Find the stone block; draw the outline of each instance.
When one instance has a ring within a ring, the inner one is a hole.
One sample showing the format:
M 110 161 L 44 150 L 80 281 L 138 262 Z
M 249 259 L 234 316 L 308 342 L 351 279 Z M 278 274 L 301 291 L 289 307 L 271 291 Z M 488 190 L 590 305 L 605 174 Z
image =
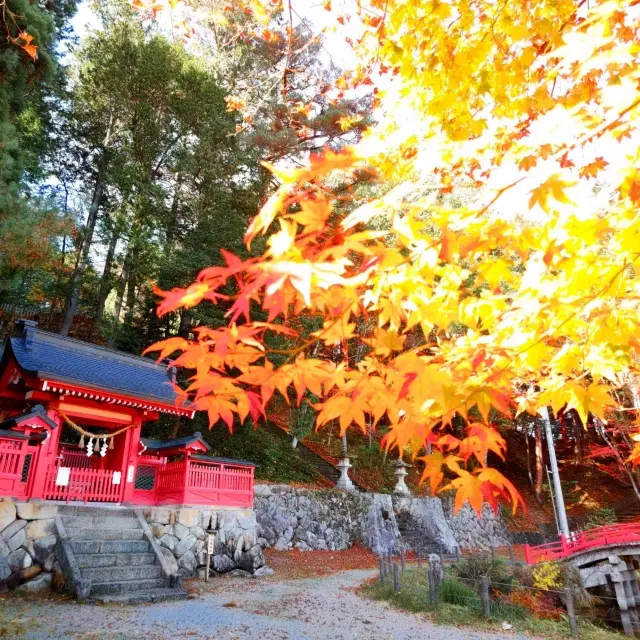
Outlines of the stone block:
M 32 566 L 33 562 L 31 557 L 24 548 L 20 548 L 15 550 L 10 553 L 6 560 L 8 564 L 12 571 L 18 571 L 25 568 Z
M 311 549 L 306 542 L 302 541 L 298 541 L 295 545 L 296 548 L 301 551 L 310 551 Z
M 161 538 L 165 533 L 165 526 L 161 524 L 157 523 L 154 523 L 151 527 L 151 531 L 152 533 L 155 538 Z
M 209 529 L 212 530 L 216 530 L 218 527 L 218 517 L 216 512 L 211 512 L 210 514 L 210 518 Z
M 55 519 L 39 519 L 30 521 L 25 528 L 25 531 L 27 538 L 35 540 L 36 539 L 43 538 L 55 533 Z
M 200 511 L 200 519 L 199 526 L 206 530 L 211 529 L 211 521 L 212 511 Z
M 250 530 L 254 529 L 256 525 L 256 521 L 255 514 L 252 513 L 248 514 L 237 513 L 237 520 L 240 527 L 245 530 Z
M 4 556 L 0 556 L 0 581 L 6 580 L 11 574 L 11 569 L 7 561 Z
M 255 570 L 253 576 L 256 577 L 262 577 L 272 575 L 275 573 L 274 570 L 269 567 L 265 566 L 263 566 Z
M 11 551 L 6 542 L 0 536 L 0 555 L 5 558 Z
M 287 551 L 289 548 L 289 544 L 285 537 L 280 536 L 274 546 L 274 549 L 278 551 Z
M 196 558 L 192 551 L 188 550 L 179 558 L 178 563 L 179 568 L 184 569 L 188 571 L 190 575 L 193 575 L 197 569 L 198 563 Z
M 160 550 L 166 562 L 168 568 L 169 574 L 174 574 L 178 572 L 178 564 L 173 554 L 169 549 L 165 547 L 161 547 Z
M 28 524 L 26 520 L 16 519 L 3 530 L 0 535 L 5 541 L 11 538 Z
M 197 526 L 190 529 L 190 532 L 198 538 L 198 540 L 203 540 L 205 539 L 207 535 L 205 531 L 200 525 Z
M 196 537 L 189 533 L 186 537 L 179 541 L 175 548 L 174 553 L 179 557 L 194 547 L 197 540 Z
M 52 552 L 56 544 L 57 540 L 56 535 L 51 535 L 34 541 L 33 542 L 35 559 L 42 564 L 49 556 Z
M 221 554 L 213 556 L 212 561 L 212 568 L 217 572 L 221 573 L 225 573 L 235 568 L 236 564 L 230 557 L 226 555 Z
M 265 564 L 263 551 L 259 545 L 256 545 L 245 552 L 236 553 L 234 556 L 235 563 L 242 569 L 251 573 L 253 573 L 259 568 Z
M 261 484 L 255 484 L 254 487 L 254 497 L 263 498 L 267 497 L 272 495 L 272 490 L 270 486 Z
M 21 569 L 17 571 L 12 573 L 10 577 L 6 580 L 6 584 L 9 589 L 13 589 L 24 582 L 31 579 L 41 573 L 41 567 L 33 565 L 27 568 Z
M 160 544 L 172 551 L 175 549 L 179 541 L 174 535 L 164 534 L 159 540 Z
M 178 523 L 173 526 L 173 532 L 174 536 L 181 540 L 187 537 L 190 533 L 190 529 L 182 524 Z
M 197 562 L 198 561 L 198 566 L 206 565 L 207 561 L 207 553 L 205 549 L 203 549 L 196 553 Z
M 51 573 L 40 573 L 39 575 L 20 586 L 17 592 L 34 593 L 44 593 L 51 590 L 53 578 Z
M 242 569 L 235 569 L 226 574 L 231 577 L 251 578 L 252 574 Z
M 197 540 L 195 547 L 196 553 L 198 553 L 203 550 L 206 546 L 206 544 L 204 540 Z
M 16 505 L 12 502 L 6 501 L 2 501 L 0 504 L 0 531 L 2 531 L 16 519 Z
M 195 509 L 180 509 L 178 513 L 177 519 L 178 523 L 187 527 L 193 527 L 198 525 L 200 517 L 200 511 Z
M 7 545 L 12 552 L 26 544 L 27 538 L 25 528 L 21 528 L 14 536 L 7 541 Z
M 154 507 L 150 509 L 148 521 L 154 523 L 165 525 L 172 524 L 172 510 L 168 508 L 164 507 Z
M 28 520 L 45 519 L 50 519 L 55 518 L 58 510 L 57 505 L 33 503 L 17 503 L 17 517 Z

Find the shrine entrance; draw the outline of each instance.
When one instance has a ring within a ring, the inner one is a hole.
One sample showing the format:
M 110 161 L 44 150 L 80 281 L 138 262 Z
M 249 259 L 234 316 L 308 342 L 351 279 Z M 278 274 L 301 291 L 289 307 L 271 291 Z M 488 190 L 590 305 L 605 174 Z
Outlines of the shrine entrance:
M 7 341 L 0 365 L 0 495 L 21 500 L 47 500 L 69 502 L 153 505 L 189 505 L 252 506 L 254 465 L 250 462 L 212 458 L 204 455 L 209 448 L 199 433 L 166 442 L 140 438 L 143 423 L 156 420 L 161 413 L 192 418 L 195 412 L 190 406 L 180 405 L 171 370 L 146 359 L 88 344 L 38 330 L 34 322 L 22 320 L 18 325 L 21 334 Z

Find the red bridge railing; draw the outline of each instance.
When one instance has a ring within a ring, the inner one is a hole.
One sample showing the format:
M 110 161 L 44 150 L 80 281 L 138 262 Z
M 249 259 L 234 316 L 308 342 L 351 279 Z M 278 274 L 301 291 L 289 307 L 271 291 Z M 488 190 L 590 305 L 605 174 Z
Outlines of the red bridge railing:
M 525 560 L 529 565 L 547 561 L 560 560 L 581 552 L 605 546 L 631 544 L 640 544 L 640 523 L 627 523 L 623 524 L 607 525 L 575 533 L 568 536 L 560 535 L 559 541 L 535 546 L 525 545 Z

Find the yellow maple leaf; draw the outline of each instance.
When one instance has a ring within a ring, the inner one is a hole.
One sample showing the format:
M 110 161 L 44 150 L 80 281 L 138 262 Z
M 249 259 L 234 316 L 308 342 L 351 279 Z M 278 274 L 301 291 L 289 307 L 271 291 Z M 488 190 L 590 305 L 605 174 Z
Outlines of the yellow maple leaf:
M 531 196 L 528 203 L 529 209 L 532 209 L 537 203 L 545 212 L 549 212 L 549 199 L 552 198 L 561 203 L 573 204 L 571 200 L 565 194 L 566 189 L 576 184 L 576 182 L 569 182 L 562 180 L 558 174 L 554 174 L 541 184 L 530 192 Z

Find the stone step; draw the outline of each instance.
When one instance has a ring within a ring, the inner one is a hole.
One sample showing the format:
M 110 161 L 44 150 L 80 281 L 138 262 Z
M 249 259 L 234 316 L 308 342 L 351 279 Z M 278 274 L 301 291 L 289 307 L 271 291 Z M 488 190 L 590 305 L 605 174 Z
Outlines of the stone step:
M 116 529 L 82 528 L 74 528 L 69 527 L 65 529 L 70 539 L 95 540 L 105 541 L 110 540 L 139 540 L 144 539 L 144 531 L 141 529 Z
M 153 589 L 136 591 L 128 593 L 113 595 L 98 595 L 93 597 L 94 600 L 107 604 L 129 604 L 156 603 L 187 599 L 188 594 L 184 589 L 162 588 Z
M 79 567 L 98 567 L 121 566 L 130 566 L 153 565 L 156 561 L 156 557 L 154 553 L 126 553 L 118 554 L 96 553 L 94 554 L 79 554 L 75 556 Z
M 82 577 L 90 580 L 94 583 L 125 581 L 136 581 L 160 578 L 162 577 L 162 567 L 159 565 L 142 565 L 140 566 L 122 566 L 82 568 L 81 571 Z
M 129 554 L 147 553 L 150 551 L 149 542 L 145 540 L 114 540 L 110 541 L 92 540 L 81 540 L 75 539 L 71 541 L 71 546 L 74 554 L 96 554 L 100 553 L 113 554 Z
M 62 516 L 62 521 L 66 528 L 89 528 L 112 529 L 140 529 L 141 526 L 138 518 L 123 517 L 87 516 L 77 516 Z
M 57 512 L 62 516 L 104 517 L 111 517 L 135 518 L 136 516 L 134 509 L 115 506 L 111 507 L 103 506 L 71 505 L 60 505 Z
M 156 579 L 136 580 L 110 581 L 92 583 L 90 597 L 97 596 L 123 594 L 131 592 L 147 590 L 164 587 L 166 587 L 164 579 L 160 578 L 154 578 Z

